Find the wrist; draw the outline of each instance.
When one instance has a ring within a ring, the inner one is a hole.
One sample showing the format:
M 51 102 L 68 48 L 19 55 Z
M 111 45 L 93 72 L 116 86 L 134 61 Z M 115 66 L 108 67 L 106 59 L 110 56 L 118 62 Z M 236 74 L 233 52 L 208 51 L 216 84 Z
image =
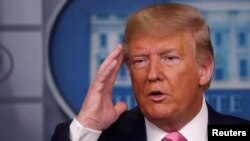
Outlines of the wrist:
M 92 117 L 85 116 L 81 117 L 82 116 L 78 116 L 75 118 L 83 127 L 99 131 L 102 131 L 103 129 L 98 120 Z
M 77 121 L 76 118 L 74 118 L 70 125 L 70 139 L 73 141 L 87 140 L 88 141 L 97 141 L 102 132 L 100 131 L 95 130 L 82 126 L 82 124 Z

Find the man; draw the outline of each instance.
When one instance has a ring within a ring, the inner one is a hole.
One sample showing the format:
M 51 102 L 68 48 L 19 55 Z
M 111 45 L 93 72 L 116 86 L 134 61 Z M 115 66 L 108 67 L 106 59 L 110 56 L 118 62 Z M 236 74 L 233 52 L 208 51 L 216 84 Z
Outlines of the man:
M 213 110 L 205 101 L 204 94 L 210 84 L 214 67 L 214 60 L 213 51 L 210 39 L 209 29 L 200 12 L 196 9 L 190 6 L 183 4 L 171 4 L 157 4 L 142 9 L 129 16 L 125 30 L 125 34 L 124 45 L 118 45 L 110 54 L 101 65 L 96 75 L 95 79 L 89 87 L 88 93 L 81 109 L 79 113 L 71 123 L 64 123 L 58 125 L 51 140 L 60 140 L 109 141 L 161 141 L 168 134 L 174 132 L 181 133 L 182 137 L 189 141 L 206 141 L 208 137 L 207 132 L 207 125 L 212 124 L 249 124 L 249 121 L 235 117 L 220 114 Z M 132 85 L 138 106 L 130 111 L 126 111 L 127 107 L 125 103 L 119 102 L 113 105 L 111 98 L 112 90 L 117 74 L 123 61 L 127 64 L 128 70 L 130 74 Z

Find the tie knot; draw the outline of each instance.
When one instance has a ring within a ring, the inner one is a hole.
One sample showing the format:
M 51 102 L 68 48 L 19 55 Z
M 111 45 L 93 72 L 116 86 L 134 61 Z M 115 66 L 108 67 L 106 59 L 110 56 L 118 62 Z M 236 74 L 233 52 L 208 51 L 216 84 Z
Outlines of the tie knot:
M 165 136 L 162 140 L 163 141 L 187 141 L 187 140 L 181 133 L 177 132 L 171 132 Z

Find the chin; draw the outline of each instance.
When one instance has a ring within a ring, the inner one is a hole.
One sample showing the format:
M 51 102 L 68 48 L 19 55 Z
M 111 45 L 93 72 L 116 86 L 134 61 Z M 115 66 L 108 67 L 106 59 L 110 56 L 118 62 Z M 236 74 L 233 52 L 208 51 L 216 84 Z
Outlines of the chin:
M 158 120 L 165 120 L 170 117 L 166 114 L 152 113 L 148 115 L 151 119 Z
M 148 119 L 155 120 L 164 120 L 168 119 L 171 114 L 167 111 L 166 112 L 166 108 L 162 108 L 158 107 L 159 108 L 155 107 L 157 108 L 150 108 L 145 110 L 144 114 Z

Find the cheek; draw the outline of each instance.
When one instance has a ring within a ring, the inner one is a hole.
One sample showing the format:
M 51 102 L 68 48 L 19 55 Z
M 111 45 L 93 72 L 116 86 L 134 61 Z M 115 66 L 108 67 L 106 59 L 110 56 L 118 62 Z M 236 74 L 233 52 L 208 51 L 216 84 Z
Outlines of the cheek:
M 130 68 L 130 73 L 131 81 L 133 89 L 136 99 L 140 101 L 141 100 L 143 99 L 143 96 L 140 96 L 144 93 L 144 89 L 146 81 L 145 73 L 143 71 L 131 70 Z
M 168 80 L 170 87 L 171 88 L 175 91 L 185 91 L 190 88 L 195 88 L 192 86 L 198 86 L 199 79 L 198 76 L 198 71 L 195 66 L 189 65 L 181 65 L 175 68 L 169 69 L 167 69 L 169 70 L 164 72 L 165 76 Z
M 140 88 L 143 84 L 145 78 L 143 77 L 145 76 L 143 72 L 141 71 L 136 71 L 132 69 L 130 69 L 130 73 L 131 81 L 132 85 L 136 92 L 137 89 L 141 89 Z

